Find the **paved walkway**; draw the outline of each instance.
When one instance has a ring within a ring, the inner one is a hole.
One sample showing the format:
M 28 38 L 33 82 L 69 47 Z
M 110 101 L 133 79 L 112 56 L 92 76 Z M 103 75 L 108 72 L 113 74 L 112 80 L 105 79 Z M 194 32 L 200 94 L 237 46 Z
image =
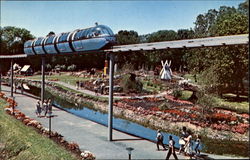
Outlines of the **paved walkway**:
M 60 81 L 51 81 L 45 80 L 45 82 L 55 83 L 61 85 L 62 85 L 73 90 L 86 94 L 94 96 L 97 96 L 96 93 L 90 90 L 85 89 L 83 88 L 77 89 L 77 87 L 71 84 Z M 148 95 L 140 96 L 119 96 L 115 95 L 115 92 L 114 94 L 114 98 L 120 99 L 123 98 L 134 98 L 138 97 L 136 98 L 152 97 L 164 96 L 167 92 L 165 91 L 157 94 Z M 110 95 L 106 95 L 98 94 L 99 97 L 103 97 L 108 98 L 109 96 Z M 26 78 L 18 78 L 20 79 L 24 79 L 36 81 L 40 81 L 42 80 L 37 80 Z
M 82 150 L 88 150 L 95 154 L 98 159 L 128 159 L 128 154 L 126 150 L 127 147 L 131 147 L 135 149 L 132 153 L 132 159 L 165 159 L 167 152 L 165 151 L 156 151 L 156 145 L 150 141 L 136 137 L 117 131 L 113 130 L 113 137 L 114 141 L 111 142 L 107 140 L 108 134 L 108 128 L 102 125 L 96 123 L 76 116 L 72 114 L 54 107 L 53 114 L 57 116 L 52 119 L 52 130 L 57 132 L 63 135 L 65 139 L 71 142 L 77 142 Z M 41 122 L 44 127 L 48 128 L 49 119 L 45 118 L 40 118 L 36 117 L 35 113 L 35 109 L 36 99 L 26 95 L 18 94 L 14 94 L 15 99 L 18 104 L 17 108 L 28 116 Z M 224 159 L 231 159 L 235 157 L 229 157 L 214 155 L 209 155 L 209 158 Z M 10 87 L 2 86 L 3 91 L 4 91 L 8 97 L 10 94 Z M 178 155 L 178 159 L 187 159 L 188 157 Z M 173 158 L 172 156 L 169 158 Z M 19 93 L 21 92 L 18 90 Z

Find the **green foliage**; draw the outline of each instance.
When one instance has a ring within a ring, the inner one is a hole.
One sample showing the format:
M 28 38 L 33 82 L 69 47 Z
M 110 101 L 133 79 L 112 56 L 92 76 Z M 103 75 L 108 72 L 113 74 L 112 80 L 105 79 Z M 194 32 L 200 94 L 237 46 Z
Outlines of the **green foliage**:
M 4 111 L 3 106 L 7 104 L 0 98 L 0 145 L 1 143 L 0 152 L 0 159 L 24 159 L 28 160 L 37 159 L 37 160 L 50 159 L 72 160 L 76 158 L 67 151 L 60 146 L 59 146 L 51 140 L 46 137 L 39 134 L 32 128 L 24 125 L 19 121 L 8 115 Z
M 132 31 L 122 30 L 117 33 L 119 34 L 116 34 L 117 43 L 120 45 L 131 44 L 139 43 L 140 38 L 139 37 L 138 33 L 136 31 Z
M 167 101 L 164 102 L 157 107 L 162 111 L 166 110 L 170 108 L 170 103 L 169 105 Z
M 246 0 L 246 1 L 240 4 L 239 3 L 238 11 L 243 14 L 248 16 L 249 18 L 249 0 Z
M 182 90 L 181 90 L 177 88 L 178 89 L 174 89 L 173 92 L 173 96 L 176 98 L 180 98 L 182 95 Z
M 179 99 L 186 100 L 187 100 L 192 96 L 193 92 L 191 91 L 184 91 L 186 90 L 182 91 L 182 94 L 180 98 L 179 96 Z
M 244 89 L 242 80 L 245 76 L 247 72 L 248 64 L 248 46 L 229 46 L 227 47 L 212 48 L 200 49 L 192 49 L 185 53 L 185 58 L 187 61 L 188 67 L 194 74 L 201 73 L 201 80 L 202 84 L 206 86 L 207 91 L 219 94 L 225 93 L 229 91 L 238 93 L 239 91 Z M 195 24 L 195 33 L 196 37 L 216 36 L 220 36 L 238 34 L 243 34 L 248 33 L 248 15 L 245 14 L 248 13 L 248 8 L 245 7 L 249 5 L 245 2 L 240 4 L 238 9 L 233 7 L 221 6 L 218 11 L 214 9 L 209 11 L 204 14 L 200 14 L 197 18 Z
M 195 34 L 193 30 L 192 29 L 188 30 L 190 29 L 181 29 L 177 31 L 177 35 L 178 39 L 190 39 L 194 38 L 194 34 Z
M 128 75 L 124 75 L 120 83 L 120 84 L 124 91 L 125 92 L 129 93 L 130 92 L 135 92 L 137 93 L 142 92 L 143 86 L 143 85 L 140 81 L 135 79 L 135 75 L 133 74 L 126 74 Z
M 0 42 L 0 55 L 22 54 L 24 54 L 23 47 L 25 41 L 35 38 L 34 37 L 27 29 L 10 26 L 7 26 L 5 27 L 0 27 L 0 37 L 1 35 Z M 6 60 L 8 61 L 1 61 L 0 66 L 3 72 L 5 72 L 9 69 L 10 61 Z M 21 65 L 26 64 L 30 61 L 26 60 L 21 60 L 19 64 Z
M 248 19 L 247 15 L 245 15 L 239 12 L 230 10 L 228 12 L 224 11 L 224 13 L 217 17 L 215 24 L 211 27 L 211 34 L 214 36 L 234 35 L 237 34 L 245 34 L 249 32 L 248 29 Z
M 213 108 L 217 107 L 216 100 L 216 95 L 208 94 L 207 95 L 205 90 L 204 90 L 202 91 L 197 92 L 197 95 L 198 99 L 196 103 L 202 105 L 204 109 L 205 108 Z
M 150 35 L 147 40 L 149 42 L 154 42 L 167 41 L 176 40 L 178 37 L 176 32 L 172 30 L 161 30 L 157 32 L 155 32 L 151 34 Z

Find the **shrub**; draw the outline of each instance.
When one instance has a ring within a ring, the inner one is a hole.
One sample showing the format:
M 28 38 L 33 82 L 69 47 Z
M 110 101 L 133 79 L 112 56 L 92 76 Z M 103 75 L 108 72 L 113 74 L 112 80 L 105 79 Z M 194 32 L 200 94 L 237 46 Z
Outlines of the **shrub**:
M 158 107 L 161 111 L 169 109 L 169 104 L 165 102 L 163 102 L 163 103 L 158 106 Z
M 174 89 L 173 91 L 173 95 L 176 99 L 182 96 L 182 91 L 179 89 Z
M 143 88 L 143 84 L 138 80 L 136 80 L 136 75 L 131 73 L 126 75 L 122 78 L 122 79 L 120 83 L 120 84 L 124 91 L 128 93 L 129 92 L 141 92 Z

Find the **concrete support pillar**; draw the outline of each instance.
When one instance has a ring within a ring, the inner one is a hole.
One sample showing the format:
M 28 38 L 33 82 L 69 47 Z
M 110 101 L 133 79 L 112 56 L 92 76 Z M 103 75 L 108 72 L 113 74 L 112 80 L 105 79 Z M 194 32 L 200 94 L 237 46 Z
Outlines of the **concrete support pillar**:
M 42 62 L 41 67 L 41 75 L 42 73 L 41 78 L 42 78 L 41 83 L 41 101 L 43 106 L 45 91 L 45 58 L 43 55 L 41 58 Z
M 13 73 L 14 75 L 13 70 L 13 59 L 11 59 L 11 97 L 13 97 Z
M 110 55 L 109 71 L 109 105 L 108 120 L 108 127 L 109 133 L 108 140 L 111 141 L 112 141 L 112 137 L 113 121 L 113 85 L 114 69 L 114 56 L 112 52 Z

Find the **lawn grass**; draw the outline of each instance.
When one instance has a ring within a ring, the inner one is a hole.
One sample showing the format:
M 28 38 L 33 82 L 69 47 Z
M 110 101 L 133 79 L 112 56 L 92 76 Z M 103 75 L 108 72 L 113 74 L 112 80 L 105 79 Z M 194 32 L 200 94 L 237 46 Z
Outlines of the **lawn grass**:
M 241 101 L 230 101 L 229 99 L 230 97 L 233 98 L 237 95 L 233 94 L 224 94 L 223 97 L 228 97 L 226 98 L 214 97 L 215 101 L 215 105 L 216 105 L 220 108 L 228 109 L 229 110 L 236 111 L 238 113 L 249 113 L 249 103 L 247 99 L 247 96 L 241 96 L 239 97 L 244 98 L 247 100 Z M 192 83 L 195 83 L 193 74 L 185 74 L 183 78 L 190 79 Z M 197 81 L 199 82 L 201 79 L 199 74 L 197 74 Z M 184 98 L 179 98 L 182 99 Z
M 32 128 L 24 125 L 24 124 L 5 113 L 3 107 L 7 103 L 2 99 L 0 99 L 0 159 L 31 160 L 76 160 L 77 158 L 69 152 L 48 138 L 38 133 Z
M 152 93 L 158 93 L 164 90 L 164 87 L 163 86 L 158 84 L 158 85 L 153 83 L 152 81 L 144 80 L 140 81 L 143 83 L 143 88 L 144 90 L 149 92 Z
M 222 98 L 216 97 L 215 98 L 216 102 L 220 108 L 228 109 L 234 111 L 236 111 L 238 113 L 249 113 L 249 103 L 248 101 L 236 102 L 227 101 L 227 100 Z
M 50 75 L 52 76 L 46 75 L 45 78 L 47 80 L 53 80 L 58 79 L 58 80 L 63 82 L 68 83 L 75 86 L 77 81 L 84 81 L 90 79 L 90 78 L 77 77 L 63 74 L 59 75 Z M 37 80 L 41 80 L 41 75 L 37 75 L 28 77 L 30 79 Z
M 91 99 L 97 101 L 106 102 L 107 103 L 109 98 L 97 96 L 94 96 L 89 94 L 83 93 L 79 91 L 69 88 L 60 84 L 55 83 L 55 85 L 65 90 L 70 91 L 70 92 L 79 94 L 83 95 L 83 97 Z M 116 98 L 115 98 L 113 99 L 118 99 Z
M 187 91 L 186 90 L 182 91 L 182 93 L 181 97 L 179 97 L 179 99 L 186 100 L 188 100 L 191 96 L 193 93 L 192 91 Z

